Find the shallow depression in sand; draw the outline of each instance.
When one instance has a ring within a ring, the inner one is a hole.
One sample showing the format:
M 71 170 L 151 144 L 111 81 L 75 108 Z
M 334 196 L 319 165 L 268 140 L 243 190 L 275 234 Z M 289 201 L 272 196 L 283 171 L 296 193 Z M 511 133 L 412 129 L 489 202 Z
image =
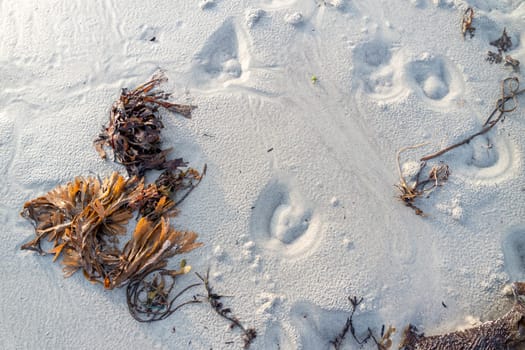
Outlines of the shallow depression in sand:
M 279 177 L 274 177 L 261 192 L 254 206 L 251 221 L 251 231 L 255 241 L 267 250 L 280 252 L 285 255 L 293 255 L 310 249 L 315 241 L 319 239 L 316 235 L 319 223 L 314 211 L 310 205 L 298 191 L 294 187 L 290 182 Z
M 516 281 L 521 281 L 525 279 L 525 226 L 519 226 L 510 230 L 506 236 L 502 244 L 505 261 L 505 268 L 511 280 Z

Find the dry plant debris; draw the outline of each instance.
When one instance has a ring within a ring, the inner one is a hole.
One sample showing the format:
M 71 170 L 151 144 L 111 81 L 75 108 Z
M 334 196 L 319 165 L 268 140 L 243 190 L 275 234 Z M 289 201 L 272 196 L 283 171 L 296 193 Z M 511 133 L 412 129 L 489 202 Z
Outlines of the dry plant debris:
M 506 55 L 505 58 L 505 64 L 506 66 L 510 66 L 516 71 L 520 70 L 519 69 L 520 61 L 511 57 L 510 55 Z
M 442 335 L 430 336 L 425 336 L 419 333 L 417 329 L 413 325 L 409 325 L 404 332 L 404 336 L 399 349 L 408 350 L 497 350 L 514 349 L 517 345 L 525 343 L 525 303 L 523 299 L 525 292 L 525 282 L 517 282 L 512 285 L 515 301 L 511 310 L 501 317 L 492 321 L 485 322 L 476 327 L 471 328 Z
M 440 163 L 432 167 L 426 179 L 420 180 L 421 174 L 425 168 L 428 161 L 436 158 L 458 147 L 468 143 L 476 137 L 485 134 L 500 122 L 504 120 L 505 114 L 512 112 L 518 108 L 518 102 L 517 97 L 525 92 L 525 89 L 519 89 L 519 79 L 516 77 L 505 78 L 501 83 L 501 97 L 496 101 L 496 106 L 485 122 L 480 130 L 463 140 L 434 153 L 425 156 L 420 159 L 421 165 L 413 183 L 409 184 L 403 176 L 400 165 L 400 154 L 407 150 L 421 147 L 426 144 L 421 144 L 402 148 L 397 154 L 397 163 L 400 183 L 396 185 L 400 193 L 399 197 L 406 205 L 414 210 L 417 215 L 425 216 L 422 210 L 417 207 L 415 203 L 416 200 L 435 188 L 442 185 L 448 178 L 450 174 L 450 170 L 446 164 Z
M 505 27 L 502 34 L 502 36 L 498 39 L 493 41 L 489 43 L 499 50 L 496 52 L 488 51 L 486 60 L 490 62 L 490 63 L 494 63 L 498 64 L 503 61 L 503 53 L 511 49 L 512 45 L 512 40 L 508 35 Z M 518 63 L 519 66 L 519 60 Z
M 207 294 L 204 296 L 205 302 L 209 303 L 213 310 L 220 316 L 229 322 L 230 322 L 230 329 L 238 328 L 242 332 L 243 348 L 248 349 L 257 336 L 257 331 L 253 328 L 247 328 L 240 322 L 238 318 L 233 315 L 231 309 L 224 306 L 223 302 L 221 300 L 225 297 L 222 295 L 220 295 L 214 292 L 212 287 L 210 286 L 209 277 L 209 269 L 205 276 L 196 273 L 199 278 L 204 284 L 205 289 Z M 194 301 L 200 302 L 195 296 Z
M 387 350 L 391 348 L 392 344 L 391 337 L 396 330 L 393 326 L 389 326 L 385 333 L 384 329 L 384 325 L 383 325 L 380 338 L 376 337 L 371 329 L 367 327 L 367 335 L 363 339 L 359 339 L 356 333 L 353 317 L 358 306 L 363 302 L 363 298 L 353 297 L 348 298 L 352 306 L 352 310 L 341 332 L 332 340 L 330 342 L 333 346 L 335 350 L 340 350 L 349 331 L 354 340 L 360 345 L 365 345 L 370 339 L 374 342 L 378 350 Z
M 472 26 L 472 23 L 474 15 L 474 10 L 470 7 L 468 7 L 465 11 L 462 20 L 462 27 L 461 25 L 463 37 L 465 37 L 467 32 L 468 34 L 469 32 L 470 38 L 474 38 L 475 27 Z
M 174 306 L 176 300 L 187 291 L 202 284 L 197 283 L 186 286 L 176 293 L 174 292 L 175 282 L 178 275 L 189 273 L 190 267 L 185 264 L 185 260 L 182 260 L 181 267 L 178 271 L 174 270 L 160 269 L 136 279 L 133 280 L 128 284 L 126 292 L 128 305 L 131 315 L 139 322 L 151 322 L 165 319 L 182 307 L 186 305 L 200 302 L 200 301 L 192 299 Z
M 113 148 L 114 158 L 124 166 L 130 176 L 143 176 L 146 171 L 152 169 L 160 170 L 165 169 L 173 170 L 185 165 L 182 159 L 167 160 L 166 158 L 171 149 L 161 150 L 160 130 L 164 127 L 159 114 L 159 106 L 188 118 L 190 118 L 194 106 L 178 104 L 169 102 L 170 94 L 158 89 L 159 85 L 168 80 L 161 71 L 149 81 L 132 90 L 123 89 L 119 98 L 112 106 L 108 126 L 104 127 L 98 138 L 94 142 L 96 149 L 102 158 L 107 158 L 104 146 Z
M 190 267 L 183 264 L 180 270 L 167 270 L 168 259 L 177 254 L 188 252 L 202 245 L 196 242 L 197 233 L 178 231 L 169 226 L 169 218 L 178 214 L 177 207 L 200 182 L 206 171 L 206 165 L 201 173 L 191 168 L 182 168 L 185 164 L 182 159 L 165 160 L 170 150 L 161 150 L 160 130 L 164 128 L 157 110 L 162 107 L 189 118 L 194 107 L 167 102 L 169 95 L 156 87 L 167 79 L 160 72 L 146 83 L 133 90 L 123 89 L 120 98 L 112 106 L 109 124 L 94 143 L 102 158 L 106 157 L 104 146 L 112 147 L 115 158 L 125 166 L 131 178 L 125 178 L 116 172 L 103 181 L 93 177 L 84 178 L 78 177 L 67 184 L 56 188 L 45 195 L 25 203 L 21 215 L 34 225 L 36 237 L 20 247 L 43 254 L 54 254 L 54 261 L 61 256 L 65 278 L 70 276 L 80 269 L 89 281 L 102 284 L 107 290 L 127 286 L 127 299 L 129 311 L 135 319 L 141 322 L 150 322 L 166 318 L 179 308 L 194 301 L 190 301 L 177 305 L 173 304 L 184 292 L 200 284 L 193 284 L 183 289 L 173 296 L 176 276 L 189 272 Z M 126 226 L 137 211 L 137 223 L 130 239 L 122 246 L 118 239 L 126 234 Z M 151 169 L 165 170 L 153 184 L 145 185 L 144 172 Z M 42 241 L 48 241 L 52 248 L 46 252 L 42 247 Z
M 400 179 L 400 183 L 396 185 L 400 193 L 399 198 L 406 206 L 411 208 L 415 211 L 416 215 L 425 216 L 425 214 L 416 204 L 417 199 L 428 194 L 436 188 L 443 185 L 448 179 L 450 172 L 448 165 L 442 163 L 432 166 L 426 178 L 421 180 L 421 175 L 426 167 L 427 163 L 426 161 L 421 161 L 418 171 L 413 181 L 407 181 L 402 173 L 400 163 L 400 154 L 407 150 L 418 148 L 427 144 L 420 144 L 413 146 L 405 147 L 398 151 L 397 158 L 398 171 Z
M 151 193 L 157 193 L 155 184 L 145 187 L 144 181 L 134 177 L 127 180 L 116 172 L 102 182 L 93 177 L 84 178 L 78 177 L 66 185 L 60 186 L 43 196 L 26 203 L 21 215 L 33 223 L 37 237 L 22 246 L 22 249 L 34 250 L 42 254 L 53 253 L 55 261 L 61 254 L 66 278 L 81 269 L 85 277 L 92 282 L 101 283 L 107 289 L 121 287 L 156 270 L 164 268 L 167 264 L 167 259 L 175 255 L 190 251 L 202 245 L 195 242 L 197 234 L 193 232 L 181 232 L 170 227 L 168 217 L 175 215 L 175 203 L 166 196 L 160 197 L 153 208 Z M 126 234 L 126 226 L 136 210 L 141 210 L 145 204 L 151 205 L 152 211 L 138 221 L 131 239 L 120 249 L 118 238 Z M 41 243 L 44 239 L 52 243 L 52 249 L 47 252 L 42 249 Z

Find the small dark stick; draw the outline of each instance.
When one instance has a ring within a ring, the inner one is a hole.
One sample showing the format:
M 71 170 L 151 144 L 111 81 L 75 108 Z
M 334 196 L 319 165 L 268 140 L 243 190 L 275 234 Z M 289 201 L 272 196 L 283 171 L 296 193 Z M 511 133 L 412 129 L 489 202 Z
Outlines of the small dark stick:
M 246 329 L 240 322 L 237 317 L 233 316 L 231 308 L 225 308 L 221 300 L 225 296 L 214 293 L 212 288 L 209 283 L 209 269 L 204 277 L 197 273 L 196 274 L 203 282 L 207 293 L 206 297 L 206 301 L 210 304 L 213 310 L 220 316 L 230 322 L 230 329 L 239 328 L 243 334 L 242 338 L 244 342 L 243 346 L 244 350 L 249 348 L 256 337 L 257 333 L 255 329 L 251 328 Z

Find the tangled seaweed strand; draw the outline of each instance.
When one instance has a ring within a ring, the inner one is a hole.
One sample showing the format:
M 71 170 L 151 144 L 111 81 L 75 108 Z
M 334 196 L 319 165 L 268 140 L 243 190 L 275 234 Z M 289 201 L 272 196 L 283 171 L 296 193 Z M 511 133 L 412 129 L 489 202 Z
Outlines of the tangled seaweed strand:
M 182 159 L 167 160 L 166 158 L 171 149 L 161 150 L 160 130 L 164 127 L 158 112 L 160 106 L 168 110 L 182 115 L 187 118 L 191 118 L 191 112 L 194 106 L 171 103 L 167 101 L 172 95 L 156 88 L 167 79 L 162 72 L 153 77 L 150 81 L 132 90 L 123 89 L 119 99 L 112 105 L 108 126 L 104 127 L 98 138 L 94 142 L 95 147 L 102 158 L 106 159 L 105 145 L 112 148 L 116 160 L 124 165 L 129 175 L 142 177 L 147 170 L 154 169 L 160 170 L 167 169 L 173 170 L 186 165 Z
M 248 349 L 257 336 L 257 331 L 253 328 L 245 328 L 239 320 L 239 319 L 232 314 L 232 310 L 224 306 L 223 302 L 221 300 L 224 296 L 215 293 L 210 285 L 209 280 L 209 269 L 205 277 L 204 277 L 197 273 L 196 272 L 197 276 L 204 284 L 207 294 L 205 297 L 207 301 L 215 312 L 220 316 L 226 320 L 230 322 L 230 329 L 239 328 L 243 334 L 242 338 L 243 342 L 243 348 Z
M 390 325 L 385 333 L 384 330 L 384 324 L 381 334 L 381 338 L 378 340 L 371 329 L 367 327 L 367 336 L 360 340 L 356 334 L 353 318 L 358 307 L 362 302 L 364 298 L 352 297 L 348 297 L 352 307 L 351 313 L 347 320 L 343 329 L 334 339 L 329 342 L 334 346 L 334 350 L 340 350 L 349 331 L 356 343 L 361 346 L 365 344 L 370 340 L 374 342 L 378 350 L 388 350 L 392 345 L 391 337 L 396 329 Z
M 145 323 L 162 320 L 168 317 L 185 305 L 196 303 L 200 303 L 200 300 L 192 299 L 174 306 L 175 301 L 186 292 L 191 289 L 202 284 L 200 283 L 192 284 L 184 288 L 172 297 L 171 294 L 175 285 L 176 276 L 186 272 L 162 269 L 158 269 L 138 278 L 133 279 L 127 286 L 126 293 L 127 297 L 128 309 L 135 320 Z

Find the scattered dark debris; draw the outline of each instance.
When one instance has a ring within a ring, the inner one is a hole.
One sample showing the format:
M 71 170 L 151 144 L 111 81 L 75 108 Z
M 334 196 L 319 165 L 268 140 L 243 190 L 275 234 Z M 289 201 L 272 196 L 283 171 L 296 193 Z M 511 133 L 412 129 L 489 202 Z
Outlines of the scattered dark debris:
M 272 147 L 268 149 L 267 152 L 268 153 L 273 151 L 275 149 Z
M 348 298 L 352 306 L 352 310 L 341 332 L 332 340 L 330 342 L 334 347 L 335 350 L 340 350 L 349 331 L 354 340 L 360 345 L 364 345 L 371 339 L 376 345 L 378 350 L 388 350 L 392 345 L 391 336 L 395 331 L 395 327 L 389 326 L 385 333 L 385 326 L 382 325 L 380 338 L 376 337 L 371 329 L 367 327 L 367 335 L 363 339 L 359 339 L 355 330 L 353 317 L 357 308 L 362 302 L 364 298 L 358 298 L 354 296 Z
M 441 303 L 444 308 L 448 308 L 448 307 L 443 300 L 442 303 Z
M 501 54 L 501 53 L 498 52 L 498 53 L 490 51 L 487 52 L 487 58 L 486 56 L 485 60 L 492 64 L 498 64 L 502 62 L 503 58 Z
M 230 322 L 230 329 L 239 328 L 243 334 L 242 338 L 243 342 L 243 348 L 248 349 L 256 337 L 257 333 L 255 329 L 251 328 L 245 328 L 241 323 L 238 318 L 233 315 L 231 309 L 224 306 L 223 302 L 221 300 L 225 296 L 214 293 L 212 288 L 209 282 L 209 269 L 204 277 L 197 273 L 196 273 L 199 278 L 203 281 L 207 294 L 208 295 L 204 296 L 206 301 L 210 304 L 213 310 L 220 316 Z M 198 300 L 196 296 L 193 300 Z
M 506 52 L 512 48 L 512 42 L 511 38 L 507 35 L 506 28 L 504 28 L 502 35 L 499 39 L 490 42 L 490 45 L 494 46 L 499 50 L 496 52 L 488 51 L 486 59 L 488 62 L 498 64 L 504 61 L 503 53 Z M 519 61 L 515 62 L 509 55 L 508 57 L 510 58 L 508 64 L 512 65 L 514 69 L 519 65 Z M 507 66 L 507 57 L 505 57 L 505 63 Z
M 474 37 L 475 27 L 472 26 L 472 23 L 474 15 L 474 10 L 470 7 L 468 7 L 465 11 L 462 20 L 462 32 L 464 39 L 466 35 L 466 33 L 469 33 L 471 39 Z
M 157 41 L 156 40 L 156 37 L 154 36 L 148 41 L 153 42 Z
M 168 80 L 162 72 L 153 77 L 150 81 L 132 90 L 122 89 L 120 97 L 113 105 L 110 114 L 109 125 L 103 129 L 99 136 L 94 142 L 95 147 L 102 158 L 106 159 L 105 145 L 113 148 L 114 159 L 125 166 L 129 176 L 143 176 L 146 171 L 152 169 L 161 170 L 165 169 L 174 170 L 187 164 L 181 159 L 167 160 L 166 158 L 172 149 L 161 150 L 161 130 L 164 126 L 159 115 L 159 106 L 189 118 L 195 106 L 185 105 L 167 102 L 171 95 L 157 88 L 162 83 Z
M 525 316 L 525 303 L 523 299 L 525 295 L 525 282 L 517 282 L 512 285 L 514 297 L 514 304 L 510 311 L 501 317 L 495 320 L 485 322 L 475 327 L 442 335 L 430 336 L 424 336 L 424 334 L 419 332 L 415 326 L 410 325 L 405 329 L 400 347 L 399 348 L 403 350 L 429 350 L 442 349 L 453 350 L 476 349 L 491 350 L 514 349 L 517 345 L 525 343 L 525 335 L 522 330 Z M 476 344 L 475 348 L 472 344 Z
M 507 35 L 506 28 L 504 28 L 503 32 L 501 37 L 494 41 L 490 42 L 490 45 L 495 46 L 498 50 L 500 52 L 506 52 L 511 49 L 512 45 L 512 41 L 510 37 Z

